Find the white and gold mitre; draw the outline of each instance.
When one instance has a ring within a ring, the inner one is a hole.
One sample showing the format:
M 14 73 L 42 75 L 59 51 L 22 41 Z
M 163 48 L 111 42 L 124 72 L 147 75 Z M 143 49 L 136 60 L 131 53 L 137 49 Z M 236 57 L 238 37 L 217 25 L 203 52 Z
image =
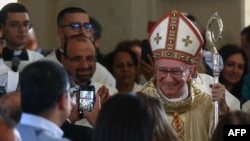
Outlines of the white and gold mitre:
M 197 59 L 199 51 L 200 51 L 204 43 L 202 36 L 199 31 L 199 30 L 182 12 L 175 10 L 173 10 L 165 15 L 157 21 L 150 33 L 149 36 L 149 40 L 154 59 L 157 60 L 157 59 L 166 58 L 178 60 L 182 61 L 186 63 L 191 64 Z

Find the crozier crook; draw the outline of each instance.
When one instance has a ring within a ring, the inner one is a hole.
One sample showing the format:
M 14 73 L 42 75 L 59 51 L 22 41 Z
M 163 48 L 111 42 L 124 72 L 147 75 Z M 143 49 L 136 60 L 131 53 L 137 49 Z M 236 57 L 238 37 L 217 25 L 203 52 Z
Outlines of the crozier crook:
M 223 24 L 221 19 L 217 12 L 211 16 L 208 22 L 207 26 L 206 37 L 208 44 L 209 48 L 212 50 L 213 54 L 213 72 L 214 84 L 219 83 L 219 77 L 220 73 L 219 64 L 219 54 L 214 44 L 215 43 L 219 41 L 222 37 Z M 211 29 L 211 27 L 214 21 L 216 21 L 218 24 L 219 29 L 217 38 L 215 38 L 214 33 Z M 215 101 L 215 127 L 217 126 L 219 114 L 218 101 Z

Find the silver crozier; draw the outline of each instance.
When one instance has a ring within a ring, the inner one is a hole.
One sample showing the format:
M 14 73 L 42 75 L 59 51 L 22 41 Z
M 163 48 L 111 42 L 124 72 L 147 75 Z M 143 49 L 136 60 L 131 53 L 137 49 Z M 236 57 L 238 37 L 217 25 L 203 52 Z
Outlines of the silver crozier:
M 214 44 L 215 43 L 219 41 L 222 37 L 223 24 L 221 19 L 217 12 L 211 16 L 208 22 L 207 26 L 206 37 L 208 45 L 210 48 L 213 54 L 213 72 L 214 84 L 219 83 L 219 77 L 220 73 L 219 64 L 219 54 Z M 217 39 L 214 35 L 214 32 L 212 31 L 211 27 L 214 21 L 216 21 L 218 23 L 219 31 L 218 29 L 218 34 Z M 215 127 L 217 126 L 219 114 L 218 101 L 215 101 L 214 106 L 215 104 Z

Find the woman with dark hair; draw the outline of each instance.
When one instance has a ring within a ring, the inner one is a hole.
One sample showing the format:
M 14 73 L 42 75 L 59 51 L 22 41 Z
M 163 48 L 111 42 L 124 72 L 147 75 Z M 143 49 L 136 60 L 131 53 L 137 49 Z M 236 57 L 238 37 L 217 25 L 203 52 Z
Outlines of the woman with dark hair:
M 153 112 L 154 117 L 155 121 L 154 130 L 154 137 L 153 135 L 154 140 L 152 141 L 177 141 L 178 139 L 177 135 L 175 131 L 171 125 L 170 125 L 163 107 L 162 103 L 157 99 L 151 96 L 145 94 L 141 92 L 137 92 L 137 95 L 142 98 L 144 99 L 147 104 L 151 109 Z
M 249 125 L 250 123 L 250 114 L 246 112 L 237 110 L 235 111 L 233 111 L 225 114 L 220 120 L 213 134 L 212 139 L 211 141 L 222 141 L 227 140 L 224 138 L 225 130 L 225 125 Z
M 137 71 L 137 75 L 136 82 L 142 85 L 143 85 L 149 80 L 150 80 L 153 75 L 155 70 L 154 69 L 155 67 L 153 57 L 150 46 L 148 40 L 144 39 L 144 40 L 135 39 L 133 40 L 124 40 L 118 43 L 115 48 L 117 49 L 120 48 L 127 48 L 134 52 L 136 54 L 138 62 Z
M 119 93 L 119 94 L 112 96 L 103 106 L 98 116 L 94 130 L 93 141 L 167 141 L 165 140 L 172 141 L 177 141 L 178 138 L 175 132 L 167 120 L 166 115 L 159 100 L 153 97 L 146 95 L 142 93 Z
M 234 44 L 228 44 L 219 49 L 219 53 L 222 57 L 224 64 L 224 66 L 220 74 L 220 75 L 219 79 L 220 83 L 224 84 L 227 90 L 240 100 L 242 100 L 242 89 L 244 81 L 244 77 L 247 75 L 248 71 L 248 59 L 244 51 L 238 46 Z
M 106 56 L 104 66 L 112 73 L 116 80 L 116 87 L 119 92 L 136 92 L 141 90 L 143 86 L 137 83 L 136 82 L 137 70 L 138 64 L 138 60 L 136 54 L 128 48 L 122 47 L 123 48 L 118 48 Z
M 106 101 L 101 110 L 97 119 L 96 124 L 94 130 L 93 141 L 152 141 L 153 137 L 153 129 L 155 121 L 153 118 L 152 112 L 144 100 L 138 97 L 134 94 L 128 93 L 124 94 L 118 93 L 120 94 L 115 95 Z

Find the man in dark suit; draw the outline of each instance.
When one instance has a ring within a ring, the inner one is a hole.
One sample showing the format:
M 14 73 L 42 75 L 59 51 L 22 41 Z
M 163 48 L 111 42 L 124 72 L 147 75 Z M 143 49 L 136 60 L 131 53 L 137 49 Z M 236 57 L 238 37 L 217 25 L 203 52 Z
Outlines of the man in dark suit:
M 72 123 L 68 120 L 61 126 L 61 128 L 64 132 L 64 137 L 66 137 L 72 140 L 73 141 L 92 141 L 93 128 L 88 127 L 74 124 Z
M 76 85 L 69 73 L 69 80 L 71 89 L 72 107 L 71 113 L 67 120 L 65 121 L 61 127 L 62 131 L 63 129 L 64 134 L 63 136 L 72 140 L 73 141 L 92 141 L 93 130 L 94 129 L 89 127 L 75 124 L 76 121 L 81 120 L 82 116 L 81 118 L 78 114 L 78 104 L 79 104 L 78 90 Z M 100 89 L 95 96 L 95 102 L 94 109 L 91 111 L 84 111 L 84 115 L 85 115 L 87 121 L 93 126 L 95 125 L 95 122 L 100 109 L 101 101 L 100 103 L 100 98 L 98 94 L 103 94 L 102 89 Z

